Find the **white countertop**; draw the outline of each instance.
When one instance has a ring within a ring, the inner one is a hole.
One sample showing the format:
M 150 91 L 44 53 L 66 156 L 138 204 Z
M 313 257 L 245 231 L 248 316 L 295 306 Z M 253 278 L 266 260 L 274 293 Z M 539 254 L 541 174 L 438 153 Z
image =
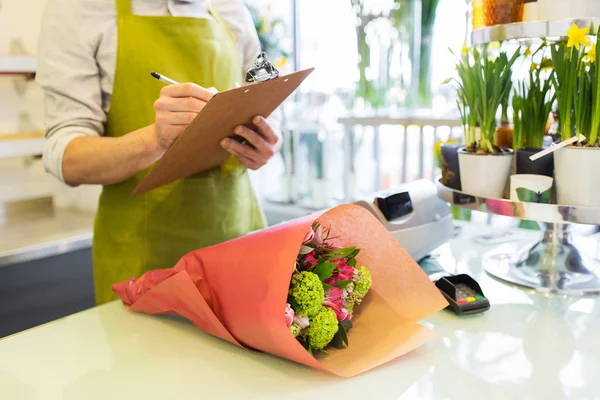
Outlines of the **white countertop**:
M 470 230 L 441 249 L 440 261 L 451 273 L 467 272 L 477 279 L 492 305 L 486 314 L 459 318 L 444 310 L 423 322 L 441 334 L 437 340 L 393 362 L 352 379 L 342 379 L 264 354 L 250 353 L 204 334 L 186 321 L 170 317 L 156 317 L 128 312 L 117 302 L 92 309 L 0 341 L 0 399 L 8 399 L 262 399 L 471 399 L 600 399 L 600 301 L 596 298 L 547 298 L 510 287 L 487 276 L 481 269 L 479 259 L 486 248 L 468 240 L 474 229 Z

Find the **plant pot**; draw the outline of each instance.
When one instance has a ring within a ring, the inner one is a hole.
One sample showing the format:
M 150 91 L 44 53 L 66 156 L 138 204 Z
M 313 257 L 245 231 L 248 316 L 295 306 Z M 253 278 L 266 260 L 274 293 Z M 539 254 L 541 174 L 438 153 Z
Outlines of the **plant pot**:
M 459 166 L 461 174 L 461 191 L 475 196 L 500 199 L 504 197 L 512 166 L 514 154 L 510 152 L 494 155 L 480 155 L 468 152 L 462 148 L 458 151 L 459 161 Z
M 490 26 L 500 24 L 505 24 L 517 22 L 521 22 L 523 17 L 523 12 L 524 0 L 484 0 L 484 11 L 485 25 Z
M 503 148 L 512 148 L 513 144 L 513 139 L 514 129 L 507 123 L 502 123 L 500 127 L 497 130 L 494 135 L 494 141 L 497 146 Z
M 457 144 L 445 144 L 441 146 L 441 164 L 442 176 L 441 183 L 450 188 L 457 190 L 461 190 L 460 172 L 458 150 L 464 146 Z
M 561 205 L 592 207 L 600 207 L 600 148 L 585 148 L 569 146 L 558 150 L 554 152 L 555 172 L 555 180 L 557 192 L 557 202 Z
M 544 175 L 552 178 L 554 171 L 554 157 L 552 153 L 533 161 L 528 158 L 543 149 L 520 148 L 520 149 L 516 150 L 516 174 L 523 174 Z
M 562 20 L 566 18 L 584 18 L 600 17 L 600 1 L 596 0 L 538 0 L 538 11 L 540 20 L 548 21 L 553 20 Z
M 549 204 L 551 202 L 553 181 L 552 177 L 540 175 L 518 174 L 520 175 L 512 175 L 511 178 L 510 200 L 517 202 L 529 202 Z

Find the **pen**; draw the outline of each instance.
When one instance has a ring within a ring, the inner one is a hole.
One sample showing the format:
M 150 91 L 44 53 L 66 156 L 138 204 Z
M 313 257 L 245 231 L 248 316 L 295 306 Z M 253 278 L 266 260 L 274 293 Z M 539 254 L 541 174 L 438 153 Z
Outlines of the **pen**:
M 174 81 L 174 80 L 163 75 L 159 74 L 155 72 L 151 72 L 151 75 L 158 80 L 171 85 L 178 84 L 180 84 L 176 81 Z M 237 82 L 235 82 L 235 86 L 237 87 L 241 87 L 242 85 Z
M 168 84 L 173 85 L 179 84 L 178 82 L 171 79 L 163 75 L 159 74 L 155 72 L 151 72 L 151 75 L 158 80 Z

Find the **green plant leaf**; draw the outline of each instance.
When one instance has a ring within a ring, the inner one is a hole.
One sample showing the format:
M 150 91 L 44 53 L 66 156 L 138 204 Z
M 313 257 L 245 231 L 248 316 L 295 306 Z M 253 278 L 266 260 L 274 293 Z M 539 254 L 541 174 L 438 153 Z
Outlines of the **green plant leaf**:
M 299 253 L 300 255 L 304 255 L 308 254 L 314 250 L 310 247 L 302 245 L 300 250 Z
M 349 331 L 353 326 L 352 322 L 348 320 L 345 320 L 340 322 L 344 327 L 346 331 Z
M 352 280 L 340 280 L 335 283 L 335 285 L 336 287 L 342 289 L 346 288 L 351 282 L 352 284 Z
M 328 252 L 326 255 L 328 259 L 334 259 L 351 258 L 356 257 L 360 251 L 361 250 L 354 247 L 349 247 L 347 248 L 335 249 Z
M 343 340 L 342 335 L 340 330 L 338 330 L 338 331 L 334 336 L 332 340 L 330 341 L 329 345 L 337 349 L 342 349 L 343 347 Z
M 357 263 L 356 259 L 355 258 L 351 258 L 347 260 L 347 264 L 352 267 L 356 267 Z
M 341 323 L 339 323 L 339 326 L 338 333 L 340 333 L 341 338 L 347 347 L 349 343 L 348 340 L 347 332 L 345 326 Z
M 336 264 L 335 263 L 331 263 L 327 261 L 321 261 L 320 263 L 316 265 L 316 266 L 312 272 L 319 276 L 322 282 L 323 281 L 331 277 L 336 266 Z
M 326 291 L 332 288 L 333 288 L 333 286 L 326 283 L 322 283 L 323 287 L 324 290 Z

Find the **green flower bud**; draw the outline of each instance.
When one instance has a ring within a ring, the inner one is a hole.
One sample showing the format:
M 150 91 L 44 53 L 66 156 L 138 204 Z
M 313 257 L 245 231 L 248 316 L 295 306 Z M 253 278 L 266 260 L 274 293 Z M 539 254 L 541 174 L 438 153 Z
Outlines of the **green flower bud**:
M 320 350 L 326 347 L 331 341 L 339 329 L 338 322 L 335 312 L 330 308 L 322 306 L 319 311 L 314 317 L 310 319 L 310 324 L 306 332 L 310 345 L 313 350 Z
M 318 275 L 308 271 L 304 271 L 292 276 L 290 294 L 294 300 L 298 308 L 295 310 L 299 315 L 311 317 L 318 313 L 324 300 L 324 292 L 323 285 Z

